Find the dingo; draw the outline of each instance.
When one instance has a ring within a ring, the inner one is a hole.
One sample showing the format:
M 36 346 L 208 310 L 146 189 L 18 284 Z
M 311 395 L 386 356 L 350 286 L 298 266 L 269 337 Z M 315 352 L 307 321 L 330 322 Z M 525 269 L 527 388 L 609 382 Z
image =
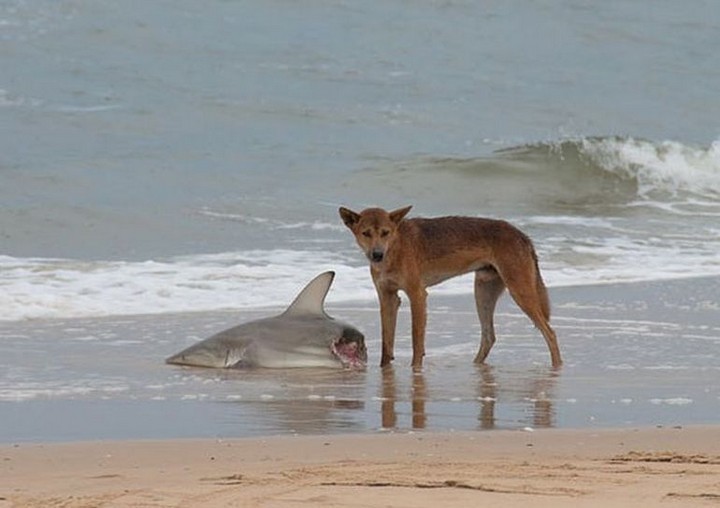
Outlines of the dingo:
M 549 324 L 550 310 L 549 298 L 538 267 L 536 254 L 532 242 L 524 233 L 505 221 L 470 217 L 404 218 L 412 207 L 408 206 L 391 212 L 378 208 L 370 208 L 357 213 L 341 206 L 339 213 L 346 226 L 352 231 L 358 244 L 369 260 L 372 278 L 377 291 L 380 305 L 382 336 L 381 367 L 393 361 L 394 342 L 397 316 L 400 300 L 396 292 L 403 290 L 410 300 L 411 310 L 413 352 L 412 365 L 419 368 L 423 362 L 426 319 L 426 288 L 458 275 L 475 271 L 475 284 L 474 289 L 477 311 L 481 324 L 481 344 L 475 359 L 476 364 L 484 362 L 496 340 L 493 319 L 496 303 L 506 286 L 515 301 L 542 333 L 549 349 L 553 367 L 559 367 L 562 361 L 555 333 Z

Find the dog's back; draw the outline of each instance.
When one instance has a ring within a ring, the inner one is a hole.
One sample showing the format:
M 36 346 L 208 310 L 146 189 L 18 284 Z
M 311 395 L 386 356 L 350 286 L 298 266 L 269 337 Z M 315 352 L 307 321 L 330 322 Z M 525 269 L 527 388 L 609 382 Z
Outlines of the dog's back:
M 530 255 L 537 264 L 534 247 L 530 238 L 507 221 L 484 218 L 449 216 L 434 218 L 409 218 L 400 223 L 398 229 L 398 239 L 403 248 L 403 256 L 411 255 L 420 259 L 426 270 L 452 271 L 456 275 L 484 268 L 503 269 L 503 265 L 525 262 Z
M 428 249 L 446 249 L 452 251 L 464 248 L 486 246 L 508 241 L 519 242 L 520 246 L 526 247 L 532 245 L 530 239 L 521 231 L 506 221 L 486 218 L 465 217 L 457 216 L 448 216 L 433 218 L 408 218 L 399 224 L 400 234 L 406 237 L 410 237 L 415 241 L 421 241 Z

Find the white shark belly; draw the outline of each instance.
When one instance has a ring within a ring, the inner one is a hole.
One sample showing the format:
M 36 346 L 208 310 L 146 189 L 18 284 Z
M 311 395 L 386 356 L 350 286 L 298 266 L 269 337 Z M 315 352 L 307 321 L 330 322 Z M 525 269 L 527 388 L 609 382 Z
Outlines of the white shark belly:
M 337 368 L 343 364 L 327 349 L 310 347 L 306 347 L 290 351 L 281 351 L 259 348 L 254 353 L 251 362 L 254 366 L 269 368 L 299 368 L 320 367 Z

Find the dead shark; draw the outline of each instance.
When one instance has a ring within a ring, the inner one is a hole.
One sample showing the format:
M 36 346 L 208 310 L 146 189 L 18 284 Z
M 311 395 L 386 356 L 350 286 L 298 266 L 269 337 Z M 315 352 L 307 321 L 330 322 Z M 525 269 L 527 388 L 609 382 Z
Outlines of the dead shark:
M 362 368 L 366 365 L 367 353 L 363 334 L 350 325 L 336 320 L 327 315 L 324 309 L 324 302 L 335 275 L 331 270 L 319 275 L 306 285 L 291 304 L 282 314 L 245 323 L 218 333 L 166 359 L 166 364 L 218 368 L 247 367 L 285 368 L 308 367 Z

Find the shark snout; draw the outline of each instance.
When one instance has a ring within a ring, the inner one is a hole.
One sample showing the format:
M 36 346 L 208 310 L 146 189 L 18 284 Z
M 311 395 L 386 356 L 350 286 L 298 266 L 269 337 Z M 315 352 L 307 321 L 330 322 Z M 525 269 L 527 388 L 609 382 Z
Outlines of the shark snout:
M 165 362 L 168 364 L 184 366 L 192 366 L 214 368 L 224 368 L 231 367 L 239 360 L 232 355 L 233 351 L 211 345 L 206 345 L 201 343 L 190 347 L 166 359 Z

